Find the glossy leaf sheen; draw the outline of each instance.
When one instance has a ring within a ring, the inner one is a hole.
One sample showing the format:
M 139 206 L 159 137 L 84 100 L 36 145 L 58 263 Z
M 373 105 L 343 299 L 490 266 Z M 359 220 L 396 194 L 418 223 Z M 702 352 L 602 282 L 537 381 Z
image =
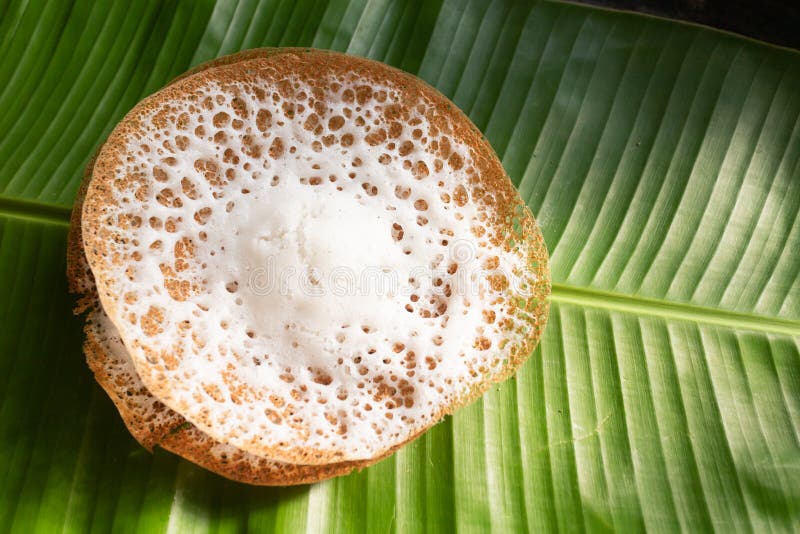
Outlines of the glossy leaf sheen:
M 0 386 L 0 525 L 19 532 L 211 532 L 354 532 L 606 530 L 789 531 L 800 529 L 800 55 L 694 26 L 564 4 L 499 1 L 253 1 L 48 2 L 0 1 Z M 66 220 L 84 166 L 99 142 L 137 101 L 198 62 L 246 48 L 279 45 L 331 48 L 378 59 L 417 74 L 452 98 L 483 130 L 539 220 L 552 255 L 554 289 L 550 323 L 539 347 L 519 374 L 382 463 L 349 477 L 298 488 L 253 488 L 226 481 L 159 450 L 150 456 L 129 437 L 108 398 L 95 386 L 81 354 L 80 320 L 72 317 L 64 277 Z

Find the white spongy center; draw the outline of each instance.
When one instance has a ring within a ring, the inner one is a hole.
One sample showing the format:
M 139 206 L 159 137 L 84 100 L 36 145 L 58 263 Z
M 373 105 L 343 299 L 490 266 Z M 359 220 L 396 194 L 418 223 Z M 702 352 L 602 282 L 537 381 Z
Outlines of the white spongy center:
M 502 370 L 507 356 L 502 346 L 517 325 L 508 310 L 515 277 L 526 271 L 517 250 L 491 244 L 486 211 L 470 198 L 471 152 L 456 136 L 447 137 L 426 121 L 424 101 L 394 121 L 390 104 L 402 97 L 396 88 L 341 77 L 321 80 L 321 89 L 298 79 L 208 85 L 195 101 L 171 101 L 144 120 L 145 136 L 129 138 L 128 159 L 118 170 L 117 206 L 110 215 L 128 237 L 116 250 L 123 260 L 111 273 L 115 295 L 114 318 L 145 382 L 163 401 L 214 438 L 247 450 L 281 458 L 280 450 L 306 449 L 330 452 L 340 459 L 368 459 L 403 441 L 438 418 L 449 405 Z
M 211 263 L 230 272 L 229 278 L 246 285 L 237 293 L 243 300 L 243 309 L 259 334 L 269 335 L 278 340 L 286 340 L 285 326 L 274 321 L 274 310 L 282 310 L 286 316 L 302 318 L 302 328 L 295 335 L 310 339 L 304 350 L 325 355 L 317 340 L 321 336 L 332 337 L 332 317 L 339 323 L 360 326 L 365 317 L 378 316 L 372 323 L 390 328 L 391 324 L 381 325 L 386 306 L 392 306 L 392 297 L 398 294 L 400 277 L 406 282 L 410 272 L 420 260 L 421 249 L 407 256 L 394 240 L 390 230 L 394 222 L 403 218 L 404 214 L 395 212 L 391 214 L 379 206 L 380 201 L 357 199 L 352 195 L 345 195 L 333 188 L 311 188 L 289 181 L 286 185 L 266 193 L 270 201 L 287 208 L 267 211 L 263 209 L 265 201 L 254 195 L 241 205 L 243 217 L 248 222 L 240 227 L 236 241 L 230 242 L 231 255 L 217 255 Z M 285 171 L 285 175 L 303 171 L 299 168 Z M 403 320 L 395 327 L 402 329 L 409 321 Z M 361 287 L 363 283 L 378 287 Z

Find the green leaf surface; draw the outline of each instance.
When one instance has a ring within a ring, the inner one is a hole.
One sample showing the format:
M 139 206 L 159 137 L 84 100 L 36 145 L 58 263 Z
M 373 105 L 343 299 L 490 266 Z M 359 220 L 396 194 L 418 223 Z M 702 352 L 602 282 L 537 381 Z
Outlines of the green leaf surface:
M 0 459 L 0 528 L 18 532 L 386 532 L 699 531 L 800 531 L 800 54 L 710 30 L 646 17 L 550 2 L 337 0 L 149 1 L 0 1 Z M 541 344 L 519 373 L 384 462 L 345 478 L 297 488 L 256 488 L 229 482 L 159 450 L 152 456 L 130 438 L 107 397 L 95 385 L 81 353 L 81 323 L 73 317 L 64 275 L 66 224 L 84 164 L 113 126 L 137 101 L 201 61 L 248 48 L 279 45 L 330 48 L 377 59 L 417 74 L 454 100 L 486 135 L 539 220 L 552 255 L 553 292 L 551 318 Z

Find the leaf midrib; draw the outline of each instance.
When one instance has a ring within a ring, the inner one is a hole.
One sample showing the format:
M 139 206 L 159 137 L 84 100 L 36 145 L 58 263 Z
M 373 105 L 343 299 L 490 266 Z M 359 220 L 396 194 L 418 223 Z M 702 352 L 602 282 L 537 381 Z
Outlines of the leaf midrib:
M 551 301 L 578 305 L 601 309 L 662 318 L 729 327 L 733 329 L 742 329 L 794 336 L 800 336 L 800 320 L 787 319 L 756 314 L 732 311 L 686 303 L 678 303 L 664 300 L 605 291 L 554 283 L 552 287 Z
M 0 215 L 20 219 L 29 220 L 64 226 L 69 224 L 72 208 L 58 204 L 27 200 L 0 196 Z
M 551 301 L 619 312 L 728 327 L 734 329 L 741 329 L 794 336 L 800 336 L 800 320 L 787 319 L 732 311 L 686 303 L 679 303 L 658 299 L 579 287 L 567 284 L 553 283 L 552 288 Z M 0 196 L 0 216 L 4 216 L 39 223 L 68 226 L 72 208 L 58 204 L 12 198 Z

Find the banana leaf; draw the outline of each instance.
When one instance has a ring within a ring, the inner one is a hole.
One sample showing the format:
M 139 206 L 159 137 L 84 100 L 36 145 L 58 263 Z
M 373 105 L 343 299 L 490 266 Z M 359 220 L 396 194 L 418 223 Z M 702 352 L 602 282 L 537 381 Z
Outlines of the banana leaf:
M 0 528 L 17 532 L 412 532 L 675 531 L 797 532 L 800 528 L 800 54 L 698 26 L 571 4 L 501 0 L 243 0 L 239 2 L 156 0 L 138 2 L 3 0 L 0 7 Z M 68 215 L 86 162 L 104 137 L 134 104 L 192 66 L 220 55 L 260 46 L 324 47 L 380 60 L 422 77 L 452 99 L 482 129 L 540 222 L 552 257 L 553 290 L 550 321 L 539 347 L 517 376 L 444 421 L 389 459 L 353 475 L 310 486 L 260 489 L 230 482 L 159 450 L 151 455 L 130 438 L 108 398 L 95 385 L 81 353 L 81 321 L 73 316 L 63 271 Z

